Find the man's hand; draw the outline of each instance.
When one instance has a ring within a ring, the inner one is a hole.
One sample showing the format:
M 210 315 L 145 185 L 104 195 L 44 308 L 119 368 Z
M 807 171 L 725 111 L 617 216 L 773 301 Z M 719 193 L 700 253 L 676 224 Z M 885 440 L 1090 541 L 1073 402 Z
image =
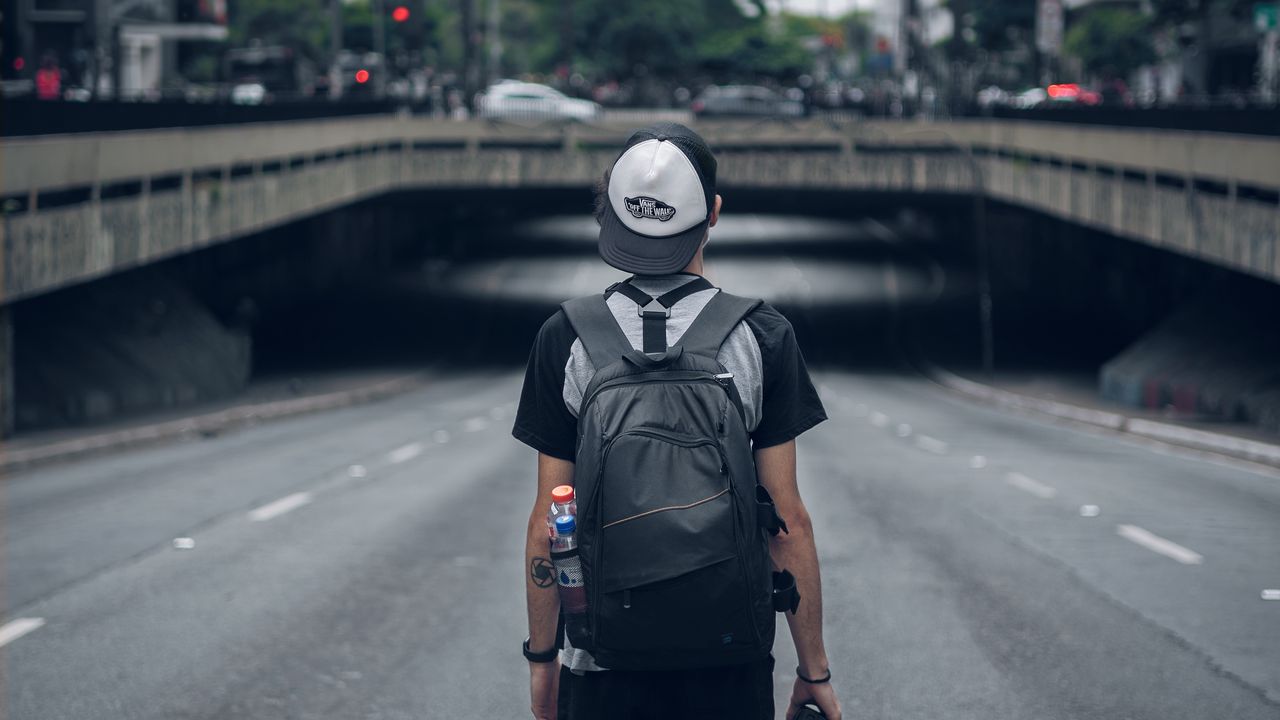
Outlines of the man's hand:
M 535 720 L 556 720 L 557 713 L 558 688 L 560 672 L 560 664 L 558 659 L 552 662 L 544 663 L 529 663 L 530 671 L 531 712 Z
M 786 720 L 792 720 L 802 707 L 806 704 L 815 704 L 829 720 L 840 720 L 842 716 L 842 710 L 834 689 L 830 682 L 817 684 L 812 684 L 796 678 L 786 714 Z

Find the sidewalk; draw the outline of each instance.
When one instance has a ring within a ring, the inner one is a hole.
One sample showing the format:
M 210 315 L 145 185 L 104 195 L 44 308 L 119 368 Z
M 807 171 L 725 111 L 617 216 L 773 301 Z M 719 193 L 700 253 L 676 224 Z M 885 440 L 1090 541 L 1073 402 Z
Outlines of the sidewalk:
M 322 411 L 371 402 L 397 395 L 426 384 L 427 373 L 402 370 L 367 370 L 274 377 L 255 381 L 235 397 L 86 426 L 24 433 L 0 442 L 0 473 L 45 463 L 84 457 L 94 454 L 169 440 L 215 435 L 228 430 L 266 420 Z
M 1251 425 L 1189 416 L 1170 416 L 1109 402 L 1099 398 L 1093 376 L 999 373 L 990 380 L 976 381 L 976 372 L 964 377 L 935 366 L 925 366 L 925 371 L 935 382 L 965 396 L 1002 408 L 1035 413 L 1094 426 L 1196 450 L 1205 451 L 1280 468 L 1280 439 L 1266 433 Z

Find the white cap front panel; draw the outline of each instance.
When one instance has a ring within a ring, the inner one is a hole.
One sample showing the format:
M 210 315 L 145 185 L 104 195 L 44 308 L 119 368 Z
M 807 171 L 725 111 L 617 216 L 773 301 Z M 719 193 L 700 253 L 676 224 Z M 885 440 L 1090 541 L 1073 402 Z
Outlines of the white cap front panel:
M 610 178 L 608 194 L 613 210 L 627 228 L 636 233 L 653 237 L 667 237 L 687 230 L 707 219 L 706 197 L 697 172 L 689 158 L 671 142 L 652 139 L 633 145 L 615 163 Z

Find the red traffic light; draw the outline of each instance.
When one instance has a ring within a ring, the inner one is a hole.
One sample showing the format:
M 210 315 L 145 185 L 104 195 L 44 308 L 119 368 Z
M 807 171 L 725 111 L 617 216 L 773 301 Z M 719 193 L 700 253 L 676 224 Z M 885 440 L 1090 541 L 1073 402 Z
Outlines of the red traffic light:
M 368 80 L 370 75 L 368 71 L 364 69 L 358 69 L 355 74 L 355 81 L 360 84 L 366 83 Z
M 410 12 L 408 7 L 402 5 L 394 8 L 392 12 L 392 19 L 396 22 L 404 22 L 408 20 L 410 16 Z

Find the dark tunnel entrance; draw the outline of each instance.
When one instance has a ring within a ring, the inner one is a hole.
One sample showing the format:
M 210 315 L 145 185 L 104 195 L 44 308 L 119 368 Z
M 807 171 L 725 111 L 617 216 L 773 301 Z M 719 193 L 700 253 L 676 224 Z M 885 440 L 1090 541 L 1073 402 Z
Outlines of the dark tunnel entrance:
M 597 292 L 623 275 L 598 259 L 589 190 L 420 191 L 383 197 L 128 273 L 20 303 L 16 314 L 19 429 L 82 423 L 224 396 L 251 382 L 310 382 L 309 378 L 358 369 L 437 370 L 520 367 L 539 325 L 569 296 Z M 724 213 L 707 249 L 707 270 L 712 281 L 738 294 L 762 297 L 787 314 L 810 364 L 869 372 L 915 372 L 925 362 L 974 373 L 981 358 L 977 284 L 979 262 L 971 198 L 726 189 Z M 1247 286 L 1275 306 L 1276 288 L 1182 257 L 989 202 L 986 217 L 996 367 L 1004 371 L 1055 372 L 1096 384 L 1100 367 L 1189 298 L 1219 285 Z M 187 373 L 217 374 L 217 382 L 188 382 L 141 397 L 135 390 L 176 372 L 154 359 L 167 347 Z M 67 348 L 65 338 L 112 347 L 139 344 L 110 341 L 122 333 L 152 337 L 148 358 Z M 84 309 L 110 307 L 110 323 Z

